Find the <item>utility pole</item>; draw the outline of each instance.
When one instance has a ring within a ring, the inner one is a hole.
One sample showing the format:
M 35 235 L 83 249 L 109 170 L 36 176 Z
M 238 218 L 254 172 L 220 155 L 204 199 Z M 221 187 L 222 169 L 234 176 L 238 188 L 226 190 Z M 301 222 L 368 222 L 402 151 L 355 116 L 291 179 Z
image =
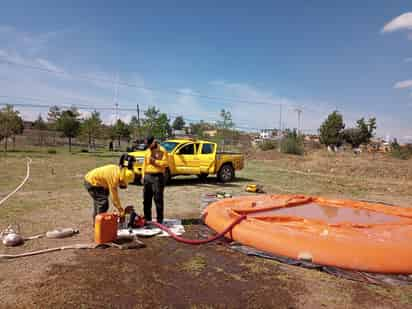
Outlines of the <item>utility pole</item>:
M 294 110 L 297 112 L 298 118 L 298 132 L 300 135 L 301 131 L 301 115 L 303 112 L 301 109 L 297 108 Z
M 138 138 L 140 141 L 141 136 L 140 138 L 140 108 L 138 103 L 137 106 L 137 112 L 138 128 Z
M 282 104 L 279 104 L 280 111 L 279 114 L 279 132 L 281 135 L 282 131 Z
M 114 96 L 115 110 L 116 116 L 115 114 L 116 121 L 116 123 L 118 119 L 119 121 L 119 111 L 118 97 L 118 88 L 119 76 L 117 73 L 115 84 L 115 91 Z

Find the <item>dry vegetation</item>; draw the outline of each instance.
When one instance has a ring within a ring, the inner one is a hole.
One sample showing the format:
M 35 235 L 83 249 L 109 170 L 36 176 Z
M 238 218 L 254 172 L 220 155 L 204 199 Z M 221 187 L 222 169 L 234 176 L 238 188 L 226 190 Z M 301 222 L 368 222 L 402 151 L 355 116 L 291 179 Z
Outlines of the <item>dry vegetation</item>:
M 120 251 L 113 249 L 73 252 L 63 252 L 12 261 L 0 262 L 1 307 L 76 307 L 91 308 L 112 306 L 135 307 L 185 305 L 200 308 L 220 305 L 226 307 L 291 307 L 295 308 L 344 307 L 381 307 L 404 308 L 412 305 L 411 295 L 412 291 L 410 287 L 382 288 L 336 278 L 317 272 L 244 256 L 218 244 L 196 247 L 190 247 L 176 243 L 171 240 L 154 238 L 146 241 L 147 248 L 135 251 Z M 222 188 L 212 177 L 205 184 L 194 178 L 177 178 L 166 190 L 166 217 L 194 218 L 199 216 L 200 196 L 206 192 L 224 190 L 236 195 L 242 193 L 247 182 L 262 183 L 268 193 L 298 193 L 371 200 L 410 206 L 412 187 L 412 169 L 410 161 L 397 160 L 388 156 L 363 154 L 357 157 L 350 154 L 331 155 L 320 151 L 299 157 L 270 152 L 251 154 L 244 171 L 238 174 L 238 180 Z M 32 176 L 25 188 L 0 208 L 0 229 L 11 223 L 19 223 L 24 234 L 29 235 L 57 227 L 77 227 L 82 231 L 76 238 L 61 240 L 37 240 L 26 243 L 23 247 L 8 249 L 0 247 L 0 252 L 20 252 L 71 243 L 92 241 L 90 200 L 82 185 L 83 174 L 95 166 L 117 161 L 117 155 L 105 153 L 93 154 L 81 153 L 69 154 L 62 149 L 56 154 L 48 154 L 46 149 L 33 148 L 31 152 L 16 152 L 0 156 L 0 198 L 12 190 L 25 176 L 25 156 L 33 157 Z M 133 186 L 121 196 L 125 204 L 142 205 L 141 187 Z M 198 237 L 198 226 L 189 227 L 188 237 Z

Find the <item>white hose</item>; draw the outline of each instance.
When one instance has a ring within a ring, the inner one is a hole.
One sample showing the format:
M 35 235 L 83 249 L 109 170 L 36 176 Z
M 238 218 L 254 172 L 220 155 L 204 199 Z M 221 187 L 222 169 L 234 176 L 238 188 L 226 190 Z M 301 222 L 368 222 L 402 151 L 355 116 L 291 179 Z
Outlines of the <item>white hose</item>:
M 0 206 L 5 202 L 12 196 L 20 190 L 25 184 L 28 180 L 30 176 L 30 164 L 32 163 L 32 159 L 31 158 L 27 158 L 27 170 L 25 179 L 22 182 L 18 187 L 1 200 L 0 201 Z
M 92 243 L 90 244 L 78 244 L 59 247 L 46 249 L 18 254 L 13 255 L 5 254 L 0 254 L 0 260 L 5 259 L 11 259 L 24 257 L 42 254 L 52 252 L 70 249 L 93 249 L 97 247 L 99 245 Z

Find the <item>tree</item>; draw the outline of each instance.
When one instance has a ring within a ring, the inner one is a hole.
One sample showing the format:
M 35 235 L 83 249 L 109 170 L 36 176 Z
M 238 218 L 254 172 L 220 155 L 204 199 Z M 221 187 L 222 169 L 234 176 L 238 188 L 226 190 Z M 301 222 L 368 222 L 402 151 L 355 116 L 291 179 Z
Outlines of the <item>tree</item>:
M 0 110 L 0 141 L 5 140 L 5 147 L 4 149 L 7 153 L 8 140 L 10 137 L 13 138 L 13 144 L 15 135 L 23 133 L 24 128 L 23 121 L 19 114 L 19 111 L 15 110 L 12 105 L 7 105 Z
M 114 130 L 114 126 L 113 126 L 102 124 L 102 138 L 107 139 L 109 139 L 113 144 L 113 142 L 116 138 L 115 132 Z
M 376 118 L 374 117 L 370 117 L 372 118 L 369 118 L 368 122 L 365 122 L 364 118 L 362 118 L 356 122 L 358 127 L 361 131 L 364 139 L 363 142 L 364 143 L 366 144 L 370 142 L 371 139 L 374 135 L 374 131 L 375 131 L 377 127 L 376 122 Z
M 62 111 L 57 120 L 56 127 L 58 131 L 62 132 L 63 136 L 68 138 L 69 144 L 69 150 L 71 153 L 72 139 L 73 138 L 79 136 L 81 124 L 79 118 L 80 115 L 75 107 L 70 109 Z
M 190 132 L 195 135 L 201 138 L 202 137 L 204 137 L 204 131 L 211 130 L 215 130 L 216 128 L 216 126 L 212 124 L 206 122 L 202 120 L 199 121 L 201 122 L 195 123 L 190 123 Z
M 94 150 L 95 148 L 95 139 L 102 135 L 102 121 L 100 117 L 100 114 L 96 111 L 94 111 L 90 116 L 85 119 L 81 126 L 81 130 L 83 135 L 87 136 L 88 142 L 88 146 L 89 150 L 93 148 Z
M 164 139 L 171 135 L 171 130 L 170 121 L 165 113 L 160 113 L 160 111 L 154 107 L 149 107 L 145 112 L 145 119 L 143 123 L 145 128 L 148 133 L 160 139 Z
M 119 118 L 113 128 L 114 134 L 118 140 L 118 145 L 119 149 L 120 147 L 121 138 L 127 138 L 129 142 L 130 140 L 130 130 L 128 125 L 120 119 Z
M 177 116 L 179 117 L 176 117 L 172 125 L 173 129 L 176 130 L 183 130 L 185 126 L 185 122 L 182 116 Z
M 223 130 L 232 129 L 235 125 L 232 119 L 232 115 L 230 111 L 226 111 L 225 109 L 222 109 L 220 113 L 220 117 L 223 118 L 217 122 L 217 127 L 220 129 L 225 129 Z
M 60 117 L 62 112 L 58 106 L 51 106 L 49 109 L 47 120 L 50 124 L 54 124 L 57 123 L 57 122 Z
M 39 143 L 39 144 L 43 144 L 44 134 L 44 130 L 45 132 L 48 128 L 47 124 L 46 123 L 43 119 L 41 115 L 42 114 L 39 114 L 37 119 L 33 122 L 33 128 L 38 131 Z
M 223 108 L 220 113 L 221 120 L 217 121 L 218 134 L 217 135 L 223 144 L 223 148 L 225 143 L 228 143 L 228 140 L 234 141 L 235 137 L 235 132 L 233 129 L 235 125 L 232 119 L 231 111 L 227 111 Z
M 57 126 L 57 122 L 61 115 L 61 111 L 59 107 L 57 106 L 51 106 L 49 109 L 47 119 L 47 123 L 49 130 L 53 131 L 54 132 L 53 137 L 53 144 L 56 144 L 56 136 Z
M 129 124 L 130 131 L 133 139 L 136 140 L 141 138 L 142 134 L 141 125 L 140 127 L 140 122 L 136 116 L 132 116 L 132 117 Z
M 327 146 L 338 146 L 342 144 L 343 140 L 343 136 L 342 132 L 345 126 L 343 122 L 343 116 L 337 111 L 332 112 L 322 124 L 319 130 L 320 136 L 320 142 Z
M 363 144 L 368 144 L 373 136 L 376 129 L 376 118 L 370 118 L 367 123 L 363 117 L 357 121 L 357 127 L 345 129 L 343 132 L 343 137 L 346 142 L 352 145 L 352 148 L 357 148 Z

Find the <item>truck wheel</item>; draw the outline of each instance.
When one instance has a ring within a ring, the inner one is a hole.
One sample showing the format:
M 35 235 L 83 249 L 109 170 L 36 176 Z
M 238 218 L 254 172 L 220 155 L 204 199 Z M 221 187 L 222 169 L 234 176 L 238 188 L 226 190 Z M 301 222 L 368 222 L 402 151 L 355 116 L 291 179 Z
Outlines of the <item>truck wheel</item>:
M 198 175 L 197 175 L 200 180 L 202 181 L 206 181 L 206 180 L 209 175 L 206 173 L 202 173 Z
M 218 176 L 218 180 L 224 183 L 232 181 L 235 175 L 235 172 L 233 167 L 229 164 L 224 164 L 220 169 L 217 176 Z

